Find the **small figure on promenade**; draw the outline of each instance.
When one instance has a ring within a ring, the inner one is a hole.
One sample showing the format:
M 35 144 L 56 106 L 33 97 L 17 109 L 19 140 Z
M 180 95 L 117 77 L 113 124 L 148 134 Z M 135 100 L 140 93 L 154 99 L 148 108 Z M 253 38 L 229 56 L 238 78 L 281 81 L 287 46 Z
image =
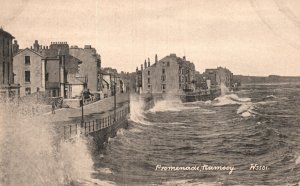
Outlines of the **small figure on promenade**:
M 56 104 L 55 106 L 55 101 L 53 101 L 52 104 L 52 114 L 55 114 L 55 108 Z

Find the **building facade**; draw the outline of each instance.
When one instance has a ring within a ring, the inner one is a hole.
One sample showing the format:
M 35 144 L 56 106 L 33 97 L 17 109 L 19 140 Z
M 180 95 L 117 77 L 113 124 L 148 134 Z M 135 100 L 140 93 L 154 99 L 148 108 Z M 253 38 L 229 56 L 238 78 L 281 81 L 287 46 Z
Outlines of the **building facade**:
M 47 97 L 57 97 L 70 98 L 77 97 L 79 93 L 83 90 L 85 83 L 82 78 L 78 77 L 78 69 L 81 62 L 80 60 L 74 57 L 69 54 L 69 45 L 65 42 L 51 42 L 51 46 L 43 46 L 39 45 L 38 41 L 36 40 L 32 47 L 21 50 L 14 56 L 14 72 L 16 76 L 16 80 L 21 86 L 21 96 L 26 96 L 38 92 L 42 92 Z
M 42 54 L 30 49 L 26 48 L 26 49 L 22 50 L 15 55 L 14 58 L 14 62 L 13 66 L 15 75 L 15 81 L 19 83 L 20 85 L 20 97 L 24 96 L 29 95 L 33 93 L 41 91 L 44 92 L 45 90 L 45 83 L 44 79 L 45 75 L 44 63 L 42 61 L 43 57 Z
M 125 75 L 124 73 L 119 74 L 116 69 L 113 69 L 109 67 L 105 68 L 102 68 L 101 71 L 102 87 L 102 91 L 105 97 L 106 96 L 112 96 L 114 95 L 114 91 L 116 91 L 117 94 L 127 92 L 127 91 L 129 87 L 128 86 L 129 83 L 126 83 L 126 80 L 124 79 Z M 117 87 L 114 87 L 115 86 Z
M 195 65 L 189 61 L 187 61 L 185 57 L 181 58 L 176 56 L 176 54 L 171 54 L 165 57 L 158 61 L 156 55 L 154 64 L 150 65 L 150 60 L 148 57 L 148 63 L 145 59 L 144 65 L 141 65 L 142 89 L 141 93 L 147 93 L 160 94 L 164 93 L 175 94 L 180 94 L 184 91 L 192 91 L 195 89 L 194 87 Z
M 221 67 L 217 67 L 216 69 L 206 69 L 204 73 L 203 74 L 203 78 L 207 80 L 210 80 L 210 84 L 212 87 L 217 86 L 219 87 L 223 85 L 227 87 L 231 87 L 233 83 L 233 74 L 229 69 Z
M 92 92 L 97 92 L 101 91 L 102 84 L 102 80 L 98 77 L 100 77 L 101 69 L 101 58 L 99 54 L 97 53 L 96 49 L 91 47 L 91 45 L 85 45 L 84 48 L 78 48 L 78 46 L 71 46 L 70 51 L 70 55 L 80 60 L 82 63 L 79 68 L 79 76 L 87 79 L 87 85 L 88 89 Z
M 13 63 L 13 55 L 16 50 L 14 50 L 13 46 L 12 41 L 14 38 L 11 34 L 5 31 L 1 28 L 0 29 L 0 97 L 3 98 L 14 97 L 19 95 L 19 85 L 15 84 L 14 84 Z

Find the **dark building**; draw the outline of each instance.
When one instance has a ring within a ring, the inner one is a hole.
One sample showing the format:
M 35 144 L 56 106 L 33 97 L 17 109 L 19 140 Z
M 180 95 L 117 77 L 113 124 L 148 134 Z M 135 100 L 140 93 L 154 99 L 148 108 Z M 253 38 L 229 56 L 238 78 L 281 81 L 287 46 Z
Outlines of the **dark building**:
M 19 95 L 19 85 L 14 84 L 13 63 L 13 55 L 15 51 L 13 47 L 12 40 L 13 42 L 14 37 L 9 33 L 0 28 L 0 96 L 1 98 L 14 97 Z

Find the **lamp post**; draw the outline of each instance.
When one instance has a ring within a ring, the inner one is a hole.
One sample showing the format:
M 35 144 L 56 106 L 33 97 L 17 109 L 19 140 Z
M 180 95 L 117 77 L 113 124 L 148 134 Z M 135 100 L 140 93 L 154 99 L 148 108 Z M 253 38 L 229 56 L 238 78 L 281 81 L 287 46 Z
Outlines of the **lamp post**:
M 84 108 L 83 110 L 84 102 L 84 95 L 86 87 L 87 80 L 85 75 L 84 79 L 85 77 L 84 85 L 82 93 L 81 106 L 81 127 L 83 127 L 84 121 Z
M 116 123 L 116 76 L 114 72 L 114 120 Z

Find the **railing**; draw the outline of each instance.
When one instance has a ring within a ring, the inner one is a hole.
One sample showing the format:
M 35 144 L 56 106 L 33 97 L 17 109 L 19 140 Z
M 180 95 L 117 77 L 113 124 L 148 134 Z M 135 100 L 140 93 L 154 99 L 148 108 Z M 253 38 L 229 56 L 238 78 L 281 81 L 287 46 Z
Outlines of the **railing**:
M 116 111 L 116 115 L 114 118 L 114 112 L 110 113 L 106 116 L 103 116 L 98 119 L 91 120 L 87 121 L 83 121 L 82 125 L 80 121 L 73 124 L 63 126 L 63 131 L 62 138 L 66 140 L 72 138 L 77 135 L 80 134 L 88 135 L 94 132 L 102 130 L 107 128 L 113 125 L 119 121 L 122 120 L 126 119 L 127 116 L 129 112 L 129 106 L 127 105 Z M 114 120 L 115 117 L 115 122 Z

